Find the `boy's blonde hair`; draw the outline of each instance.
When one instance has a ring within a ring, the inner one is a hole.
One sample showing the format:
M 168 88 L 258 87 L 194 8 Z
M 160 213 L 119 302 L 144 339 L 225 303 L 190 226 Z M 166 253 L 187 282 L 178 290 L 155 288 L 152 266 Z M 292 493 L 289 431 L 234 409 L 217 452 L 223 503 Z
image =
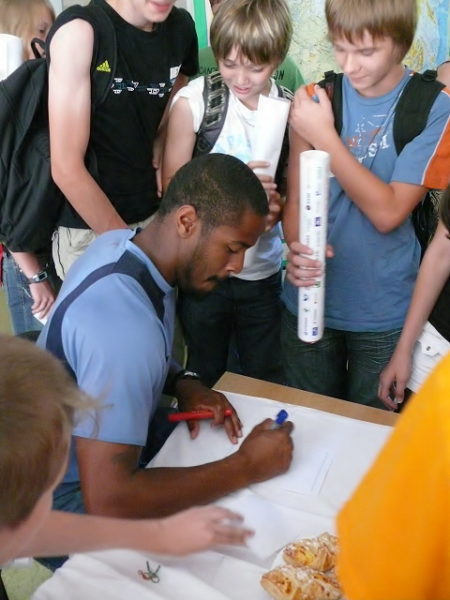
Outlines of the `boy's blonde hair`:
M 220 6 L 212 21 L 210 32 L 210 41 L 216 60 L 225 60 L 233 48 L 237 48 L 238 52 L 256 65 L 273 63 L 278 66 L 285 58 L 289 48 L 292 36 L 292 21 L 288 6 L 285 0 L 225 0 Z
M 92 402 L 77 388 L 76 384 L 59 361 L 47 352 L 28 341 L 12 336 L 0 335 L 0 527 L 17 525 L 27 518 L 42 495 L 54 483 L 66 460 L 70 441 L 74 409 L 92 407 Z
M 332 41 L 341 38 L 345 38 L 351 43 L 362 38 L 365 30 L 375 38 L 390 37 L 399 50 L 399 61 L 401 61 L 409 49 L 413 41 L 417 22 L 417 7 L 416 0 L 326 0 L 325 11 L 328 27 L 329 36 Z
M 53 22 L 55 19 L 55 13 L 52 5 L 49 0 L 0 0 L 0 33 L 7 33 L 21 38 L 24 44 L 28 43 L 28 39 L 33 36 L 37 10 L 43 6 L 49 10 Z

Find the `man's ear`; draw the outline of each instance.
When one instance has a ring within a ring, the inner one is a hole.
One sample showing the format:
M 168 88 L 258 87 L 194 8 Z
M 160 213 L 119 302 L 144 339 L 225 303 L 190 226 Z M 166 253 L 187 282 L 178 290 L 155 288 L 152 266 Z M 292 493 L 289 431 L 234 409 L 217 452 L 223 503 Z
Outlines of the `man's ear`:
M 195 233 L 197 232 L 200 226 L 200 220 L 198 216 L 197 212 L 194 206 L 190 205 L 182 205 L 176 212 L 176 219 L 177 231 L 180 237 L 185 238 L 191 237 Z

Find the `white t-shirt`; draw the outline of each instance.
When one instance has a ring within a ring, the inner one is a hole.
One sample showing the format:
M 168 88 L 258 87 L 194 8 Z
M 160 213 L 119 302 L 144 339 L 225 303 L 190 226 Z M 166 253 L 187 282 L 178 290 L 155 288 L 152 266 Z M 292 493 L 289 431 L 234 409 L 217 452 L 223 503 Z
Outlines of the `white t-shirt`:
M 211 152 L 231 155 L 247 163 L 253 159 L 252 143 L 256 112 L 246 107 L 230 90 L 228 108 L 222 129 L 213 147 Z M 279 225 L 276 225 L 272 230 L 261 235 L 254 248 L 247 252 L 243 270 L 236 276 L 242 279 L 249 280 L 258 280 L 266 278 L 280 270 L 282 257 L 282 245 Z M 198 77 L 190 82 L 175 95 L 172 106 L 180 97 L 187 98 L 192 112 L 194 132 L 198 133 L 205 110 L 203 98 L 204 77 Z M 277 85 L 272 81 L 269 97 L 278 97 Z

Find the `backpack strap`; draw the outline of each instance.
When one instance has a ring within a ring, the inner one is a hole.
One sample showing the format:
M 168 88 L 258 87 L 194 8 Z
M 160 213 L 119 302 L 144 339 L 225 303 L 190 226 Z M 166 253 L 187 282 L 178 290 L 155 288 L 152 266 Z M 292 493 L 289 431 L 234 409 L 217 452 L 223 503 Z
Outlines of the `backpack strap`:
M 343 118 L 342 85 L 343 73 L 336 73 L 332 70 L 324 72 L 324 78 L 317 84 L 325 90 L 332 104 L 334 118 L 335 128 L 339 135 L 342 132 Z
M 105 277 L 117 273 L 127 275 L 136 280 L 143 288 L 154 307 L 159 320 L 163 323 L 164 319 L 164 304 L 163 300 L 164 294 L 158 286 L 143 262 L 133 253 L 127 249 L 117 262 L 107 264 L 90 273 L 57 307 L 51 319 L 46 340 L 46 349 L 60 360 L 72 377 L 76 380 L 76 376 L 65 355 L 62 338 L 62 322 L 68 308 L 79 296 L 96 282 Z
M 277 91 L 278 93 L 278 97 L 287 99 L 290 101 L 292 101 L 294 97 L 294 93 L 291 90 L 284 86 L 277 83 L 276 84 Z
M 412 74 L 401 95 L 396 107 L 393 128 L 393 133 L 397 154 L 403 150 L 404 146 L 421 133 L 425 128 L 430 111 L 436 99 L 440 92 L 445 86 L 440 82 L 436 80 L 437 71 L 428 70 L 423 73 L 416 73 Z
M 217 140 L 223 127 L 228 107 L 229 95 L 229 91 L 222 79 L 220 72 L 216 71 L 204 77 L 203 99 L 205 108 L 203 118 L 198 131 L 193 156 L 196 156 L 209 153 Z

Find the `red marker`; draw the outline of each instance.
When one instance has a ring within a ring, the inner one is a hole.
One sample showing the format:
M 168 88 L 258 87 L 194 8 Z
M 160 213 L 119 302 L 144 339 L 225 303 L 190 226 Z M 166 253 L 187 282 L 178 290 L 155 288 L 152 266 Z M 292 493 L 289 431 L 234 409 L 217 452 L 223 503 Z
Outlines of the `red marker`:
M 168 420 L 171 422 L 176 422 L 189 420 L 193 420 L 210 419 L 214 417 L 213 411 L 209 410 L 198 410 L 200 411 L 183 412 L 173 413 L 168 415 Z M 232 415 L 232 409 L 224 409 L 224 416 L 228 417 Z

